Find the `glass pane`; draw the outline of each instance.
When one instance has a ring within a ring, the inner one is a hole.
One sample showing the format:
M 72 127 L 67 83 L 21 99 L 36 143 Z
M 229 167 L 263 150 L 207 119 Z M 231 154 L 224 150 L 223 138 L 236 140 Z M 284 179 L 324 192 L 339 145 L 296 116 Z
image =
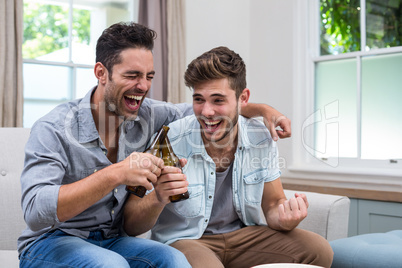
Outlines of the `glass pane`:
M 401 104 L 402 98 L 402 77 L 401 73 L 402 67 L 402 54 L 368 57 L 362 58 L 362 157 L 364 159 L 402 159 L 402 125 L 401 120 L 402 108 Z
M 61 100 L 70 98 L 70 85 L 71 81 L 70 68 L 66 67 L 46 65 L 23 63 L 24 99 L 34 99 Z
M 98 39 L 104 29 L 115 23 L 123 21 L 131 21 L 133 17 L 131 13 L 133 1 L 123 0 L 93 1 L 77 0 L 73 0 L 74 5 L 73 12 L 73 22 L 72 37 L 73 41 L 72 46 L 72 60 L 74 63 L 87 64 L 91 65 L 95 64 L 95 51 L 97 39 Z
M 348 52 L 359 51 L 361 46 L 360 37 L 360 0 L 352 0 L 348 1 L 340 0 L 320 0 L 320 12 L 321 16 L 320 21 L 320 55 L 334 55 Z
M 83 8 L 81 5 L 73 8 L 72 40 L 72 61 L 75 63 L 87 64 L 91 64 L 91 65 L 95 63 L 95 46 L 92 42 L 91 46 L 91 10 Z
M 65 62 L 68 61 L 68 9 L 69 11 L 68 4 L 59 1 L 24 0 L 24 35 L 22 51 L 23 49 L 23 58 L 44 60 Z
M 24 108 L 23 117 L 23 125 L 25 128 L 29 128 L 40 118 L 49 112 L 60 103 L 58 102 L 48 102 L 26 101 L 25 99 L 23 110 Z
M 76 98 L 81 98 L 85 96 L 87 92 L 93 88 L 97 84 L 97 80 L 94 74 L 94 72 L 92 68 L 77 68 L 76 79 Z
M 366 5 L 366 41 L 368 49 L 393 47 L 402 45 L 402 7 L 401 0 L 367 0 Z
M 315 109 L 318 112 L 315 121 L 315 150 L 316 156 L 320 158 L 335 157 L 357 157 L 357 121 L 356 117 L 357 111 L 356 98 L 357 64 L 355 59 L 346 59 L 326 62 L 316 63 L 316 70 Z

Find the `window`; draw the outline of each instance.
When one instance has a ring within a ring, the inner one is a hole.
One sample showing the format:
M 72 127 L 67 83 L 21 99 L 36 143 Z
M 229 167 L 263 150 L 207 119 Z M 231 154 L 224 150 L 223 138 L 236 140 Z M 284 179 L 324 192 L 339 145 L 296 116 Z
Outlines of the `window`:
M 306 57 L 307 79 L 305 90 L 313 101 L 314 111 L 309 111 L 310 115 L 303 125 L 303 140 L 308 152 L 323 163 L 333 167 L 374 167 L 392 169 L 401 169 L 402 159 L 402 125 L 400 117 L 402 113 L 402 72 L 402 4 L 400 0 L 315 0 L 308 2 L 307 14 L 308 28 L 308 50 L 310 54 Z
M 24 33 L 23 50 L 24 110 L 23 127 L 31 127 L 35 121 L 59 104 L 73 99 L 83 97 L 97 82 L 93 72 L 93 67 L 95 63 L 95 48 L 97 39 L 105 28 L 116 22 L 134 20 L 134 9 L 135 1 L 121 0 L 24 0 Z

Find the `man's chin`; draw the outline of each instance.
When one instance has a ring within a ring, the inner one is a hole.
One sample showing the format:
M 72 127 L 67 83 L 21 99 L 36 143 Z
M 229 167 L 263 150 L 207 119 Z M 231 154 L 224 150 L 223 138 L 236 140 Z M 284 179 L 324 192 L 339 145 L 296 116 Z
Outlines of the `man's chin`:
M 125 118 L 123 119 L 126 120 L 134 120 L 138 117 L 139 107 L 138 109 L 134 111 L 130 110 L 126 110 L 122 113 L 120 113 L 120 116 Z
M 224 134 L 220 132 L 212 132 L 212 133 L 205 130 L 203 130 L 203 135 L 204 139 L 208 141 L 209 142 L 218 142 L 222 140 L 224 136 Z
M 124 120 L 128 121 L 132 121 L 137 119 L 138 115 L 138 113 L 134 114 L 132 114 L 125 116 L 124 115 Z

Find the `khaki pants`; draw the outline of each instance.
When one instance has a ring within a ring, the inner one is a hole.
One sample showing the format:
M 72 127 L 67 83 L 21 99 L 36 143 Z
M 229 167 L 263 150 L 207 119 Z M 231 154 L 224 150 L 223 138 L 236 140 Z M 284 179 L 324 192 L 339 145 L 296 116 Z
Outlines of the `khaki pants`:
M 215 235 L 205 235 L 197 240 L 182 240 L 174 242 L 170 245 L 184 253 L 193 268 L 216 268 L 220 267 L 233 268 L 245 268 L 261 264 L 276 263 L 300 263 L 316 265 L 324 267 L 330 267 L 332 262 L 333 252 L 328 242 L 322 237 L 314 233 L 297 228 L 288 232 L 281 232 L 273 230 L 266 226 L 249 226 L 230 233 Z

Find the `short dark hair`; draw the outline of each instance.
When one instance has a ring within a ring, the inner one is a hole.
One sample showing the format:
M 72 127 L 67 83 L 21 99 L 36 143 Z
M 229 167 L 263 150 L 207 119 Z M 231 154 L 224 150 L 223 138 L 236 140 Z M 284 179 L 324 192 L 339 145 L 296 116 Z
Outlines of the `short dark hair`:
M 226 47 L 221 46 L 204 53 L 192 61 L 188 66 L 184 76 L 186 86 L 191 88 L 203 82 L 217 79 L 228 78 L 229 84 L 232 89 L 235 90 L 237 99 L 247 86 L 246 81 L 246 66 L 239 54 L 238 54 Z
M 113 66 L 120 63 L 121 61 L 120 53 L 124 50 L 130 48 L 143 48 L 152 51 L 156 37 L 156 32 L 142 25 L 131 22 L 127 23 L 121 22 L 112 25 L 103 31 L 97 42 L 96 49 L 96 62 L 102 63 L 109 72 L 109 78 L 111 79 L 113 68 Z

